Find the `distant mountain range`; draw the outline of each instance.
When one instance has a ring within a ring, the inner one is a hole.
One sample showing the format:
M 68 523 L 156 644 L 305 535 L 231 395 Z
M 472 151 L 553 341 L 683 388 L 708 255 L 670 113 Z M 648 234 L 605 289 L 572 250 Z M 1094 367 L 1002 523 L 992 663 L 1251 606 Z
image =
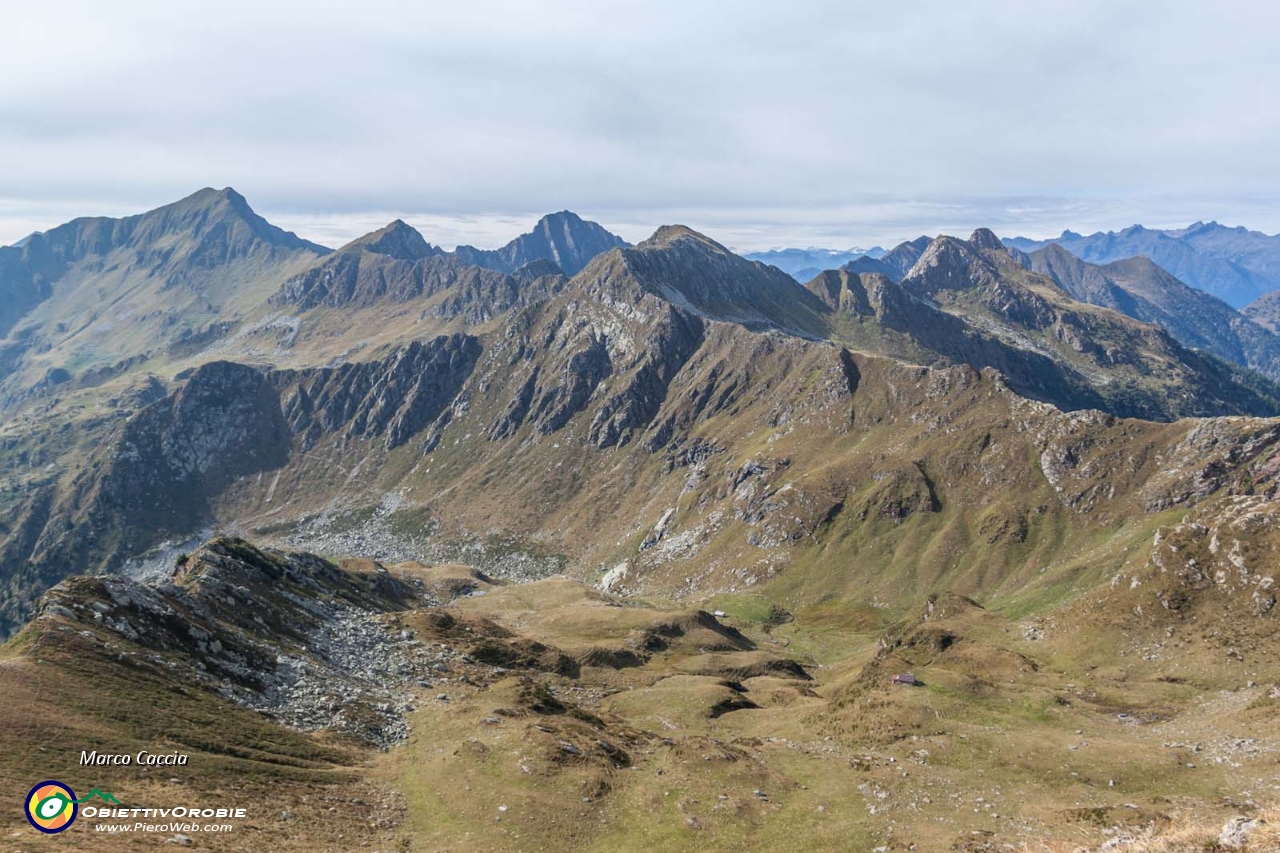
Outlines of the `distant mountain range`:
M 802 283 L 807 282 L 821 271 L 838 268 L 860 257 L 867 256 L 878 258 L 886 251 L 879 246 L 868 249 L 853 248 L 846 250 L 840 250 L 814 247 L 804 248 L 780 248 L 763 252 L 745 253 L 742 256 L 749 260 L 757 261 L 777 267 Z
M 1011 257 L 1025 268 L 1050 278 L 1075 299 L 1160 326 L 1185 347 L 1200 350 L 1237 365 L 1248 367 L 1274 380 L 1280 380 L 1280 338 L 1275 327 L 1280 301 L 1265 298 L 1253 307 L 1238 311 L 1210 293 L 1188 286 L 1148 258 L 1140 256 L 1100 265 L 1086 262 L 1055 243 L 1028 253 L 1008 245 L 1012 241 L 1002 241 Z M 934 241 L 922 236 L 899 245 L 878 259 L 863 256 L 841 267 L 842 272 L 882 276 L 892 282 L 902 282 Z
M 1242 308 L 1267 293 L 1280 289 L 1280 236 L 1272 236 L 1240 227 L 1227 227 L 1215 222 L 1197 222 L 1185 228 L 1164 230 L 1135 225 L 1121 231 L 1097 232 L 1088 236 L 1067 230 L 1057 238 L 1042 241 L 1018 237 L 1004 240 L 1006 245 L 1029 253 L 1055 243 L 1085 261 L 1102 264 L 1144 255 L 1186 284 L 1213 294 L 1236 309 Z
M 1060 246 L 1053 244 L 1026 255 L 1029 268 L 1051 277 L 1074 297 L 1083 301 L 1113 309 L 1132 317 L 1159 325 L 1186 346 L 1204 350 L 1228 361 L 1249 367 L 1274 379 L 1280 379 L 1280 341 L 1275 328 L 1242 313 L 1207 292 L 1188 286 L 1146 257 L 1141 256 L 1099 265 L 1084 262 Z
M 739 431 L 812 429 L 810 407 L 833 405 L 881 370 L 895 374 L 883 391 L 947 375 L 947 383 L 994 382 L 991 388 L 1058 408 L 1149 419 L 1280 414 L 1280 387 L 1226 359 L 1275 375 L 1275 336 L 1147 264 L 1088 265 L 1056 249 L 1025 255 L 981 228 L 968 239 L 922 237 L 819 275 L 803 286 L 776 266 L 745 258 L 683 225 L 664 226 L 636 247 L 569 212 L 554 213 L 501 249 L 444 251 L 399 219 L 332 252 L 266 223 L 235 190 L 207 190 L 137 217 L 77 220 L 0 253 L 0 301 L 9 313 L 0 347 L 0 537 L 0 623 L 29 611 L 34 594 L 72 569 L 115 569 L 164 540 L 190 535 L 213 517 L 249 521 L 282 512 L 296 519 L 336 499 L 377 500 L 372 479 L 347 487 L 335 471 L 378 470 L 377 490 L 410 482 L 446 493 L 458 482 L 493 483 L 491 511 L 511 511 L 511 489 L 527 487 L 518 516 L 568 507 L 545 496 L 599 474 L 620 489 L 611 461 L 577 474 L 607 448 L 634 450 L 638 484 L 699 456 L 708 423 L 721 443 Z M 561 487 L 540 475 L 513 481 L 508 455 L 516 450 L 567 465 Z M 438 506 L 481 508 L 484 486 Z

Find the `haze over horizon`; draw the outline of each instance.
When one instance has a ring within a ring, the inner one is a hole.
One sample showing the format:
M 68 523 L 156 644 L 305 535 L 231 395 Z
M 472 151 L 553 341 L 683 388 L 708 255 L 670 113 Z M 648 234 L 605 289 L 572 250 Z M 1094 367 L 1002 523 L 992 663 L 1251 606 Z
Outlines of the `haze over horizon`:
M 745 3 L 733 15 L 687 6 L 566 2 L 499 15 L 485 2 L 408 12 L 375 2 L 356 20 L 336 4 L 189 4 L 180 13 L 160 5 L 63 3 L 30 10 L 0 35 L 0 245 L 83 215 L 127 215 L 165 204 L 204 186 L 234 186 L 268 219 L 313 240 L 334 246 L 402 217 L 438 245 L 500 246 L 546 212 L 568 208 L 635 242 L 665 223 L 686 223 L 743 252 L 786 246 L 862 247 L 986 226 L 1005 236 L 1045 237 L 1142 225 L 1174 228 L 1209 219 L 1271 233 L 1280 232 L 1280 171 L 1271 155 L 1280 139 L 1273 111 L 1259 110 L 1279 65 L 1268 36 L 1280 13 L 1256 2 L 1219 9 L 1125 3 L 1053 4 L 1031 15 L 1012 3 L 925 4 L 915 16 L 820 2 L 782 14 L 770 4 Z M 36 77 L 28 71 L 59 52 L 78 60 Z

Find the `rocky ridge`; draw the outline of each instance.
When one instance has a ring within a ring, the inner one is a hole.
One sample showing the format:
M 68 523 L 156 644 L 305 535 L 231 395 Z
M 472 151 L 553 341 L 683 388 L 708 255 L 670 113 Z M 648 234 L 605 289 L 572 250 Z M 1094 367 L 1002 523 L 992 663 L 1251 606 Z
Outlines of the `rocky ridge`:
M 141 583 L 117 577 L 71 579 L 49 590 L 32 624 L 53 620 L 88 629 L 105 654 L 130 665 L 155 667 L 169 679 L 195 684 L 303 731 L 326 729 L 346 733 L 385 748 L 403 740 L 407 732 L 404 716 L 412 707 L 415 688 L 426 685 L 463 655 L 446 648 L 429 648 L 389 622 L 393 614 L 438 603 L 421 586 L 394 578 L 382 568 L 354 575 L 310 554 L 259 549 L 238 539 L 215 539 L 181 559 L 171 578 Z

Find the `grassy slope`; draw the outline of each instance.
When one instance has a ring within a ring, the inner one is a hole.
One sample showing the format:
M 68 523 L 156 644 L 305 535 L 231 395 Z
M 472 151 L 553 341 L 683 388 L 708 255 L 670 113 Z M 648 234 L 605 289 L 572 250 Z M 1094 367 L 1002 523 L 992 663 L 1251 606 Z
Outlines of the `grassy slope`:
M 419 692 L 409 743 L 377 756 L 343 741 L 289 731 L 258 715 L 171 681 L 138 659 L 119 660 L 55 619 L 29 627 L 0 652 L 1 725 L 0 780 L 17 790 L 34 778 L 58 778 L 115 792 L 128 804 L 214 796 L 256 804 L 251 818 L 235 834 L 198 839 L 199 849 L 246 849 L 264 840 L 279 849 L 509 850 L 806 849 L 906 847 L 943 852 L 971 842 L 1098 845 L 1107 827 L 1209 827 L 1275 800 L 1272 773 L 1280 745 L 1280 721 L 1266 687 L 1280 671 L 1261 657 L 1250 674 L 1265 686 L 1248 689 L 1213 660 L 1186 656 L 1181 679 L 1167 679 L 1168 663 L 1129 653 L 1130 638 L 1117 631 L 1103 645 L 1075 643 L 1086 615 L 1036 640 L 1004 616 L 944 595 L 930 614 L 914 608 L 895 620 L 882 608 L 831 602 L 783 611 L 763 593 L 720 596 L 713 604 L 729 612 L 722 626 L 691 611 L 605 596 L 561 577 L 521 586 L 494 585 L 459 565 L 405 565 L 392 571 L 423 580 L 438 595 L 477 589 L 446 608 L 407 613 L 400 624 L 425 643 L 442 643 L 470 655 Z M 81 747 L 127 751 L 177 749 L 193 754 L 189 768 L 144 772 L 126 768 L 82 770 L 75 761 Z M 638 651 L 631 665 L 563 667 L 563 651 L 581 661 L 604 661 L 599 650 Z M 812 680 L 760 672 L 790 657 L 806 665 Z M 29 837 L 15 814 L 7 822 L 32 849 L 54 849 L 58 840 Z M 887 675 L 910 670 L 925 683 L 921 688 L 893 688 Z M 129 840 L 116 839 L 94 849 L 134 849 Z M 293 813 L 282 835 L 277 814 Z
M 943 851 L 973 840 L 1020 844 L 1101 843 L 1105 826 L 1163 827 L 1190 819 L 1216 826 L 1241 807 L 1248 790 L 1263 798 L 1271 758 L 1233 756 L 1224 742 L 1246 734 L 1275 748 L 1280 727 L 1249 709 L 1259 691 L 1234 691 L 1210 700 L 1198 689 L 1154 679 L 1140 669 L 1099 674 L 1069 657 L 1069 649 L 1024 640 L 998 615 L 972 610 L 935 623 L 960 637 L 948 651 L 906 650 L 869 664 L 875 648 L 857 650 L 858 625 L 851 625 L 841 662 L 817 670 L 813 686 L 768 677 L 744 681 L 745 696 L 763 707 L 708 718 L 708 708 L 722 697 L 715 682 L 667 675 L 691 659 L 688 652 L 664 653 L 637 669 L 584 671 L 579 680 L 548 679 L 606 719 L 605 738 L 631 727 L 639 730 L 626 767 L 602 768 L 589 760 L 567 762 L 557 746 L 597 736 L 556 720 L 504 716 L 514 686 L 451 691 L 449 703 L 426 703 L 414 723 L 417 734 L 403 755 L 391 756 L 384 770 L 407 795 L 415 850 L 582 849 L 869 849 L 880 844 Z M 554 596 L 491 594 L 462 605 L 510 627 L 525 625 L 545 642 L 571 647 L 596 633 L 582 623 L 559 619 L 572 607 L 572 587 L 556 581 Z M 795 646 L 830 638 L 830 617 L 813 624 L 801 614 L 785 626 Z M 925 687 L 890 689 L 880 676 L 889 667 L 914 668 Z M 778 615 L 754 600 L 721 602 L 771 621 Z M 779 629 L 730 618 L 761 641 Z
M 23 791 L 44 778 L 64 780 L 80 795 L 94 786 L 116 795 L 124 806 L 168 806 L 215 801 L 248 808 L 249 814 L 232 834 L 200 837 L 198 849 L 237 850 L 262 842 L 283 850 L 343 849 L 342 837 L 370 834 L 372 825 L 382 825 L 381 838 L 391 841 L 401 805 L 394 793 L 366 782 L 361 766 L 368 758 L 364 750 L 349 743 L 288 730 L 259 714 L 195 688 L 174 682 L 139 660 L 119 660 L 70 628 L 48 630 L 31 627 L 0 649 L 0 784 L 10 791 Z M 80 767 L 81 750 L 105 752 L 189 753 L 191 762 L 185 767 Z M 68 849 L 73 837 L 84 843 L 92 829 L 76 826 L 69 836 L 42 837 L 29 828 L 19 810 L 9 810 L 0 820 L 0 831 L 20 839 L 24 849 Z M 109 836 L 93 833 L 93 850 L 130 850 L 162 843 L 166 835 Z M 291 831 L 281 832 L 283 811 L 292 813 Z M 123 646 L 125 656 L 146 653 Z

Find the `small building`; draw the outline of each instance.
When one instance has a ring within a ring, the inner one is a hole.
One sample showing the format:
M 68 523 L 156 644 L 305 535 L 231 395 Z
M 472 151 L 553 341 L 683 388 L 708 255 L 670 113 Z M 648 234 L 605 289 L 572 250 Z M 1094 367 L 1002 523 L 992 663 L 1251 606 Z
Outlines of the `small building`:
M 906 674 L 897 674 L 892 677 L 892 684 L 899 685 L 914 686 L 918 684 L 917 680 L 913 674 L 908 673 Z

